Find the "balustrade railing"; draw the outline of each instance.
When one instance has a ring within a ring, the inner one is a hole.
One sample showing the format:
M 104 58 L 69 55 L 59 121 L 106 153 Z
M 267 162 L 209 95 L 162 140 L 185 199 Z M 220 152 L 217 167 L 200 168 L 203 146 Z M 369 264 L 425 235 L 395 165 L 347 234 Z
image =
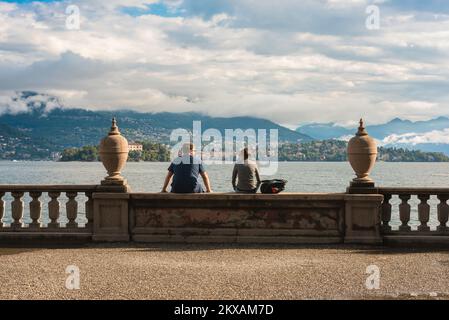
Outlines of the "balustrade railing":
M 385 196 L 382 206 L 382 230 L 384 234 L 413 234 L 417 233 L 422 234 L 449 235 L 448 219 L 449 217 L 449 205 L 447 202 L 449 199 L 449 189 L 439 188 L 382 188 L 378 191 Z
M 97 186 L 95 185 L 73 185 L 69 186 L 61 185 L 0 185 L 0 232 L 9 231 L 58 231 L 83 230 L 88 231 L 92 229 L 93 219 L 93 204 L 92 195 Z M 84 213 L 79 210 L 82 205 L 84 205 Z M 29 203 L 25 204 L 25 196 Z M 85 223 L 78 223 L 81 219 Z M 65 209 L 61 208 L 65 203 Z M 62 215 L 62 211 L 65 211 L 65 215 Z M 30 214 L 25 216 L 25 212 Z M 30 220 L 27 224 L 25 220 Z M 65 196 L 66 200 L 61 199 Z

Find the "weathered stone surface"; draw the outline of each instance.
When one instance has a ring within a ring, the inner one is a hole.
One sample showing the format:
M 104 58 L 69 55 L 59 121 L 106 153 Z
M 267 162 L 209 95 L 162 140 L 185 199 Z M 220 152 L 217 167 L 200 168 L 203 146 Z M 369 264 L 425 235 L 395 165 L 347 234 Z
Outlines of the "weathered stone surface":
M 271 209 L 255 208 L 251 210 L 235 210 L 227 208 L 187 208 L 183 209 L 177 208 L 138 208 L 134 209 L 136 222 L 135 227 L 141 228 L 152 227 L 221 228 L 268 228 L 291 229 L 334 230 L 338 230 L 338 208 L 328 209 L 313 208 L 309 209 L 303 208 L 295 209 Z
M 297 243 L 334 243 L 342 241 L 344 230 L 343 220 L 344 210 L 344 195 L 338 194 L 329 195 L 325 194 L 288 194 L 271 196 L 263 195 L 253 195 L 215 194 L 203 199 L 204 195 L 177 195 L 131 194 L 130 203 L 131 232 L 132 240 L 150 242 L 206 242 L 210 241 L 217 242 L 219 238 L 224 242 L 257 242 L 258 238 L 262 242 Z
M 383 244 L 381 233 L 381 205 L 383 201 L 383 195 L 366 195 L 362 197 L 358 195 L 347 195 L 346 199 L 345 218 L 345 243 L 351 243 Z
M 128 201 L 129 195 L 120 193 L 116 194 L 112 193 L 108 194 L 103 193 L 93 194 L 94 204 L 94 210 L 93 233 L 92 239 L 95 241 L 109 241 L 113 242 L 124 241 L 129 241 L 129 235 L 128 224 L 129 218 Z

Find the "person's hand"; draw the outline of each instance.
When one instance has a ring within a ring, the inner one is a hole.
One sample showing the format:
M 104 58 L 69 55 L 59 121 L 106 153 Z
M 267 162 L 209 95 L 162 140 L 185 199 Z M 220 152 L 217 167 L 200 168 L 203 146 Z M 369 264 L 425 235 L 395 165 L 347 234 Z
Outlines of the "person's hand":
M 160 192 L 163 193 L 168 193 L 166 189 L 164 189 Z
M 213 190 L 210 189 L 205 192 L 209 193 L 213 193 Z

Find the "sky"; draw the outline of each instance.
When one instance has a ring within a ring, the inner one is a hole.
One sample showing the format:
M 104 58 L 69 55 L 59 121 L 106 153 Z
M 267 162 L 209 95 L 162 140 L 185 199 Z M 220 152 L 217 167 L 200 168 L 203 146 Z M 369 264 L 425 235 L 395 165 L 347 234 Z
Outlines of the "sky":
M 146 112 L 200 112 L 215 116 L 234 116 L 249 115 L 268 119 L 293 128 L 303 123 L 318 122 L 333 122 L 344 125 L 355 125 L 361 116 L 370 124 L 383 123 L 397 117 L 412 120 L 422 120 L 449 115 L 449 1 L 445 0 L 224 0 L 142 0 L 0 1 L 0 113 L 23 110 L 15 98 L 18 91 L 29 90 L 56 96 L 65 107 L 79 107 L 96 110 L 115 109 L 130 109 Z M 67 20 L 72 17 L 66 11 L 69 5 L 77 5 L 80 13 L 79 29 L 67 28 Z M 374 11 L 366 10 L 375 5 L 379 11 L 379 28 L 366 27 Z

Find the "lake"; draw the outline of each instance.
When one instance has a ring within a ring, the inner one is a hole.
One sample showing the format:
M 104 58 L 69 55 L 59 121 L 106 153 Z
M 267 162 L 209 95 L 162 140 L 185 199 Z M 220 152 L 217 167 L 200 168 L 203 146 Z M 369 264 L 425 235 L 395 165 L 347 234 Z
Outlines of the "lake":
M 100 182 L 107 173 L 100 162 L 20 162 L 0 161 L 0 184 L 95 184 Z M 286 192 L 344 192 L 353 176 L 353 172 L 348 163 L 342 162 L 280 162 L 277 175 L 263 178 L 282 178 L 288 180 Z M 449 163 L 392 163 L 378 162 L 371 176 L 379 186 L 390 187 L 449 187 Z M 160 192 L 169 163 L 158 163 L 142 162 L 140 163 L 128 163 L 123 171 L 123 174 L 127 179 L 134 192 Z M 206 167 L 210 177 L 214 192 L 228 192 L 232 191 L 231 181 L 232 165 L 211 165 Z
M 20 162 L 0 161 L 0 184 L 98 184 L 106 174 L 105 170 L 100 162 Z M 344 162 L 281 162 L 276 175 L 262 178 L 280 178 L 288 180 L 286 192 L 344 192 L 353 176 L 352 170 L 349 164 Z M 378 186 L 389 187 L 449 187 L 449 163 L 389 163 L 379 162 L 373 171 L 372 176 Z M 160 192 L 169 163 L 156 163 L 142 162 L 140 163 L 128 163 L 123 172 L 134 192 Z M 232 192 L 231 181 L 232 165 L 211 165 L 206 167 L 210 177 L 213 190 L 217 192 Z M 414 225 L 418 224 L 416 205 L 418 200 L 414 199 L 410 202 L 413 206 L 412 221 Z M 9 206 L 6 206 L 5 222 L 9 223 L 10 217 Z M 395 226 L 399 223 L 396 209 L 393 216 Z M 434 196 L 429 203 L 435 207 L 437 201 Z M 437 224 L 433 213 L 431 221 L 431 225 Z M 399 200 L 395 197 L 391 203 L 397 205 Z M 3 200 L 10 201 L 10 195 L 6 195 Z M 41 201 L 48 201 L 43 195 Z M 43 205 L 44 215 L 46 211 L 46 205 Z M 65 197 L 61 195 L 61 201 L 64 202 Z M 79 206 L 80 211 L 84 210 L 83 206 Z M 30 198 L 26 195 L 25 202 Z M 65 206 L 61 205 L 61 210 Z

